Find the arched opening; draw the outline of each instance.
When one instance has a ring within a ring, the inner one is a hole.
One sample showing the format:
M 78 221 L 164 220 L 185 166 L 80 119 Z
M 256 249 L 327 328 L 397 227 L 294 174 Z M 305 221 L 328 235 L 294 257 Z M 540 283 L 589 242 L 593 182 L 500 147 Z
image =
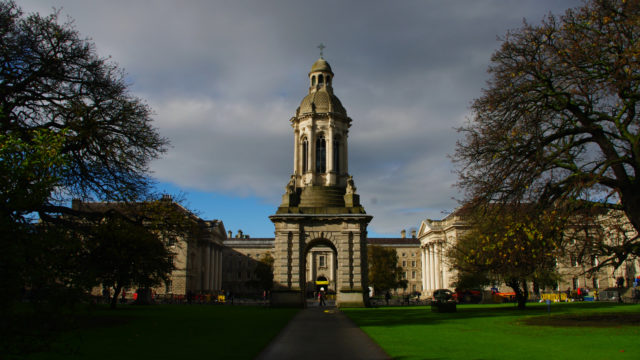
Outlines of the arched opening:
M 319 76 L 318 74 L 318 82 L 319 86 L 321 83 L 322 85 L 324 81 L 323 76 L 321 73 Z
M 312 86 L 315 86 L 316 84 L 316 76 L 314 76 L 316 75 L 312 76 L 311 83 Z
M 304 260 L 303 269 L 305 269 L 304 279 L 305 295 L 309 304 L 316 304 L 318 299 L 318 293 L 323 292 L 327 301 L 331 302 L 335 299 L 337 288 L 337 278 L 338 274 L 337 269 L 337 251 L 332 242 L 326 239 L 315 239 L 306 245 L 303 258 Z
M 323 134 L 319 134 L 316 140 L 316 173 L 326 173 L 326 141 Z
M 304 137 L 302 141 L 302 172 L 304 173 L 308 172 L 309 169 L 308 164 L 308 150 L 309 146 L 308 145 L 308 141 L 306 137 Z
M 331 76 L 327 75 L 326 78 L 326 85 L 331 85 Z

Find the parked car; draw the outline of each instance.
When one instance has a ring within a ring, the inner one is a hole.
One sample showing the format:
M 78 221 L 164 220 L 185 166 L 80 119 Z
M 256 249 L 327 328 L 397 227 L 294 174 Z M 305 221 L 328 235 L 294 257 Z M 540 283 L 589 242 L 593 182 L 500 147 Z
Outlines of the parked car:
M 432 296 L 434 301 L 444 302 L 449 300 L 452 299 L 453 293 L 451 290 L 447 289 L 438 289 L 434 291 Z
M 452 296 L 453 300 L 459 303 L 479 303 L 482 299 L 482 291 L 473 289 L 456 289 L 456 292 Z

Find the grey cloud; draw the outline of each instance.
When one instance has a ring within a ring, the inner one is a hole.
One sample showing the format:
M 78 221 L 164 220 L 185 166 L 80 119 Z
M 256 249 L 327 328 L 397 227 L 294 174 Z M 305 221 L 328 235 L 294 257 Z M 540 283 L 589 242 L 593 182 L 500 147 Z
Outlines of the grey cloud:
M 292 168 L 292 133 L 288 122 L 307 90 L 307 73 L 318 56 L 317 43 L 326 43 L 325 56 L 335 72 L 334 89 L 354 121 L 350 136 L 350 167 L 367 211 L 375 216 L 370 228 L 377 232 L 396 234 L 400 229 L 417 226 L 425 217 L 438 218 L 458 205 L 452 198 L 460 196 L 452 185 L 456 180 L 449 158 L 459 135 L 453 130 L 469 116 L 469 105 L 485 85 L 490 54 L 500 45 L 496 38 L 521 25 L 523 17 L 535 23 L 550 11 L 557 13 L 581 4 L 581 0 L 385 1 L 356 2 L 334 1 L 151 1 L 21 0 L 24 10 L 48 13 L 55 6 L 73 18 L 80 33 L 93 39 L 101 56 L 109 55 L 126 70 L 137 95 L 147 100 L 155 110 L 158 129 L 172 141 L 173 147 L 165 158 L 153 163 L 156 178 L 188 188 L 246 196 L 255 195 L 277 206 Z

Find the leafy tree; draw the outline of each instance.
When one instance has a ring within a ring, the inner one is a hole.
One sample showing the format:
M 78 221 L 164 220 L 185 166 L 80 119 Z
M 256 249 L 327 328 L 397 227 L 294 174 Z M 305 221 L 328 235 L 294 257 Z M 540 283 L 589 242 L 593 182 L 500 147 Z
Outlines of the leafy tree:
M 84 236 L 83 250 L 86 254 L 86 283 L 92 286 L 100 285 L 114 288 L 115 292 L 111 300 L 111 307 L 116 308 L 117 298 L 122 289 L 135 285 L 141 288 L 146 289 L 166 281 L 174 268 L 173 257 L 173 246 L 180 246 L 176 239 L 181 238 L 188 242 L 207 241 L 209 223 L 198 218 L 167 195 L 158 200 L 133 203 L 81 203 L 75 206 L 75 210 L 82 215 L 62 220 L 65 229 L 73 229 Z
M 27 216 L 41 205 L 58 184 L 66 169 L 66 158 L 60 153 L 64 143 L 64 132 L 56 133 L 43 129 L 29 131 L 21 136 L 13 132 L 0 133 L 0 291 L 3 295 L 0 299 L 0 309 L 9 309 L 10 301 L 19 296 L 28 273 L 34 266 L 29 256 L 34 250 L 33 240 L 42 238 L 42 229 L 35 228 Z M 60 247 L 39 247 L 49 255 Z
M 114 288 L 114 293 L 111 299 L 111 308 L 115 308 L 121 290 L 135 285 L 144 288 L 155 286 L 166 280 L 174 267 L 172 259 L 173 254 L 162 240 L 142 223 L 134 221 L 116 212 L 109 212 L 95 229 L 94 234 L 88 242 L 88 258 L 87 268 L 90 273 L 91 279 L 95 279 L 97 283 Z
M 62 152 L 69 160 L 69 168 L 60 182 L 68 196 L 81 197 L 94 196 L 104 199 L 125 200 L 136 199 L 148 191 L 149 181 L 147 174 L 149 162 L 165 151 L 167 140 L 160 137 L 151 124 L 151 111 L 147 105 L 129 93 L 123 72 L 109 60 L 98 57 L 93 44 L 81 38 L 70 23 L 59 24 L 57 12 L 45 17 L 35 14 L 24 16 L 13 1 L 1 1 L 0 6 L 0 104 L 5 116 L 0 119 L 0 132 L 26 137 L 31 130 L 44 129 L 57 133 L 65 129 L 65 142 Z M 40 211 L 45 212 L 49 209 L 42 205 Z
M 398 266 L 398 257 L 395 249 L 380 247 L 382 246 L 373 245 L 368 248 L 368 272 L 369 283 L 374 289 L 376 293 L 398 288 L 405 284 L 403 288 L 406 288 L 407 281 L 402 279 L 403 271 L 402 267 Z
M 540 214 L 530 209 L 518 209 L 512 208 L 508 211 L 501 207 L 494 207 L 490 210 L 471 212 L 468 216 L 470 227 L 466 233 L 459 237 L 457 242 L 450 247 L 449 254 L 453 266 L 461 275 L 462 279 L 473 277 L 479 281 L 487 280 L 497 282 L 503 282 L 514 290 L 519 308 L 524 310 L 529 294 L 529 287 L 533 282 L 536 286 L 550 284 L 555 278 L 555 260 L 559 253 L 563 239 L 563 218 L 555 211 Z
M 273 287 L 273 281 L 274 277 L 273 268 L 275 259 L 273 257 L 270 253 L 265 253 L 258 261 L 254 270 L 254 273 L 257 279 L 255 286 L 262 290 L 270 291 Z
M 59 232 L 44 228 L 44 223 L 61 223 L 70 216 L 82 215 L 67 205 L 72 198 L 125 201 L 135 201 L 149 197 L 151 181 L 147 174 L 149 163 L 165 151 L 168 143 L 151 124 L 151 109 L 141 100 L 130 94 L 123 71 L 114 63 L 97 55 L 93 44 L 80 36 L 70 23 L 59 23 L 57 12 L 48 16 L 36 14 L 24 15 L 14 1 L 0 1 L 0 149 L 0 254 L 0 280 L 3 299 L 10 302 L 29 281 L 19 269 L 28 261 L 25 256 L 37 256 L 42 262 L 57 253 L 34 254 L 35 248 L 47 251 L 33 242 L 45 236 L 60 236 Z M 37 261 L 41 268 L 31 266 L 30 275 L 40 268 L 42 276 L 58 274 L 47 270 L 51 266 Z M 84 228 L 77 226 L 66 230 L 78 232 Z M 71 250 L 75 245 L 59 247 Z M 34 226 L 37 219 L 41 225 Z
M 457 146 L 454 159 L 459 165 L 460 186 L 465 192 L 465 203 L 504 204 L 535 203 L 550 209 L 563 204 L 574 210 L 596 206 L 623 211 L 637 233 L 640 228 L 640 127 L 638 115 L 640 108 L 640 63 L 638 59 L 640 48 L 640 2 L 620 0 L 590 0 L 582 7 L 567 10 L 563 17 L 547 16 L 540 25 L 524 24 L 522 28 L 507 33 L 499 50 L 493 54 L 488 72 L 492 75 L 482 96 L 473 102 L 473 120 L 460 130 L 466 136 Z M 617 265 L 629 255 L 640 255 L 639 239 L 635 236 L 605 250 L 607 255 L 618 257 Z

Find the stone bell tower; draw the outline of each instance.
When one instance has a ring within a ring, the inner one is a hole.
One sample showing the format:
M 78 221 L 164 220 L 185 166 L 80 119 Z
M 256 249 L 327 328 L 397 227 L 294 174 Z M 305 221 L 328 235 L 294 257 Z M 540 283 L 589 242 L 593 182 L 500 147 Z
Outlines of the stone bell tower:
M 284 306 L 304 306 L 305 296 L 318 289 L 311 289 L 306 275 L 309 268 L 307 261 L 309 251 L 315 247 L 329 248 L 334 253 L 336 301 L 337 306 L 363 306 L 368 304 L 366 228 L 372 217 L 366 214 L 360 203 L 352 177 L 348 174 L 348 132 L 352 122 L 338 98 L 333 93 L 333 83 L 334 75 L 330 66 L 322 56 L 313 64 L 309 73 L 309 90 L 290 121 L 294 133 L 293 170 L 280 206 L 275 215 L 269 216 L 275 227 L 275 251 L 273 304 Z

